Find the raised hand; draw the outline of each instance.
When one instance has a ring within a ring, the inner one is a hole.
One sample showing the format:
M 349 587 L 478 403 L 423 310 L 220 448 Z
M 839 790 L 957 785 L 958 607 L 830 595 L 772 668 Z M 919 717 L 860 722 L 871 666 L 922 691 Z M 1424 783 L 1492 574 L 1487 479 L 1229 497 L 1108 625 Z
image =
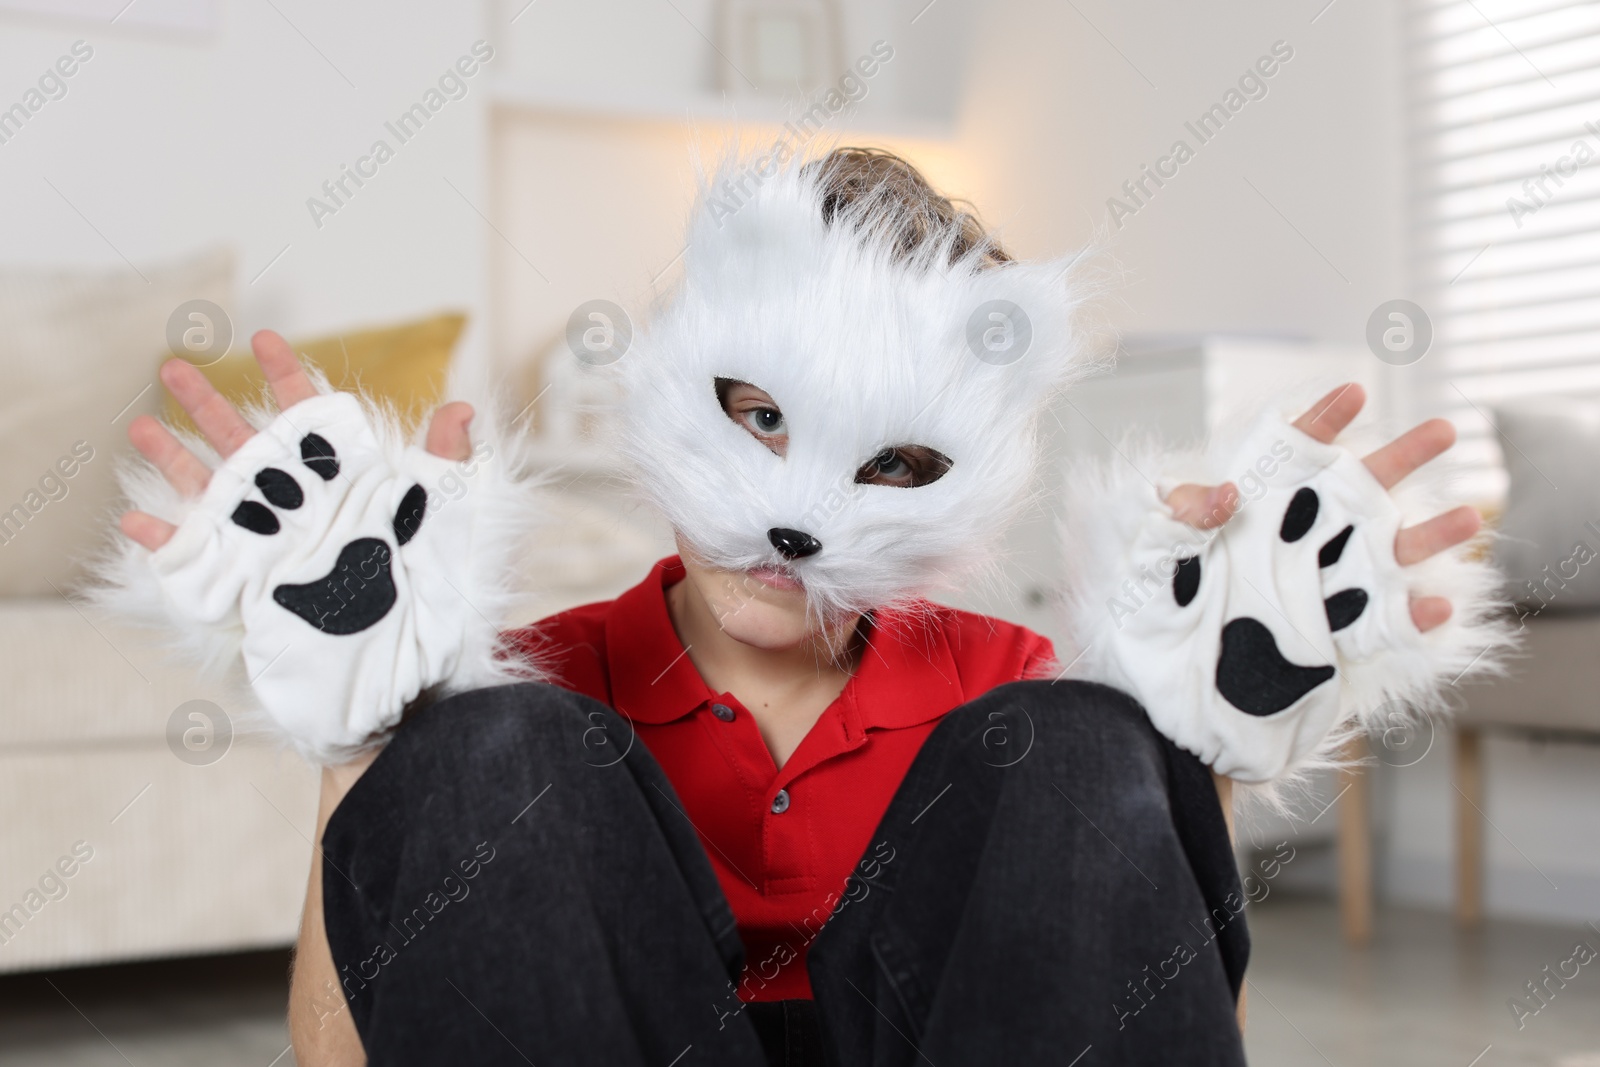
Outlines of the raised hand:
M 217 391 L 197 368 L 181 359 L 168 360 L 161 368 L 160 378 L 223 460 L 233 454 L 256 433 L 236 408 Z M 127 433 L 131 442 L 163 475 L 178 493 L 187 498 L 199 496 L 209 483 L 213 470 L 185 446 L 158 420 L 142 415 L 131 422 Z M 263 329 L 251 337 L 252 350 L 268 382 L 279 409 L 283 412 L 316 395 L 316 390 L 289 344 L 277 333 Z M 436 410 L 426 436 L 426 451 L 443 459 L 462 461 L 471 455 L 468 428 L 475 414 L 469 404 L 455 401 Z M 172 523 L 134 509 L 121 516 L 120 527 L 129 538 L 152 552 L 167 544 L 177 528 Z
M 1455 428 L 1444 419 L 1433 419 L 1419 425 L 1363 458 L 1364 465 L 1385 490 L 1392 487 L 1455 444 Z M 1463 505 L 1411 527 L 1401 529 L 1395 539 L 1395 559 L 1401 566 L 1410 566 L 1471 539 L 1479 530 L 1481 521 L 1476 509 Z M 1214 487 L 1188 483 L 1175 487 L 1165 500 L 1175 518 L 1201 529 L 1211 529 L 1225 524 L 1239 508 L 1241 498 L 1238 487 L 1229 482 Z M 1293 423 L 1296 429 L 1327 445 L 1354 420 L 1366 402 L 1365 391 L 1352 382 L 1331 391 Z M 1419 631 L 1426 632 L 1448 621 L 1453 609 L 1447 597 L 1429 596 L 1413 598 L 1410 603 L 1411 618 Z
M 101 567 L 94 598 L 107 614 L 166 631 L 165 642 L 182 657 L 247 684 L 240 709 L 274 728 L 311 760 L 336 765 L 381 743 L 421 694 L 447 694 L 534 677 L 537 672 L 506 648 L 497 622 L 514 594 L 521 534 L 541 521 L 543 503 L 515 445 L 481 425 L 477 441 L 468 440 L 474 409 L 460 402 L 437 409 L 419 446 L 380 407 L 356 393 L 321 391 L 280 336 L 265 330 L 252 337 L 252 347 L 281 413 L 257 429 L 191 365 L 174 359 L 162 367 L 161 379 L 190 415 L 210 449 L 191 449 L 153 418 L 137 419 L 129 436 L 160 476 L 132 473 L 123 483 L 132 503 L 119 522 L 126 537 Z

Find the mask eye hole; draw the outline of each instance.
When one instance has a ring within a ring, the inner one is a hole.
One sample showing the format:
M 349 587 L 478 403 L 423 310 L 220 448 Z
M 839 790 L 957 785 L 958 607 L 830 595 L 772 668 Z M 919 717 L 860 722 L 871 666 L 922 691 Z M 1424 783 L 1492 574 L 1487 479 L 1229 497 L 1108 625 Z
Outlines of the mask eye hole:
M 715 387 L 720 406 L 726 415 L 770 450 L 781 457 L 786 454 L 788 437 L 786 420 L 774 400 L 763 390 L 749 383 L 727 378 L 715 378 Z
M 917 487 L 929 484 L 941 478 L 952 466 L 952 461 L 937 450 L 921 445 L 903 445 L 885 448 L 875 455 L 858 469 L 855 478 L 856 484 L 904 487 Z

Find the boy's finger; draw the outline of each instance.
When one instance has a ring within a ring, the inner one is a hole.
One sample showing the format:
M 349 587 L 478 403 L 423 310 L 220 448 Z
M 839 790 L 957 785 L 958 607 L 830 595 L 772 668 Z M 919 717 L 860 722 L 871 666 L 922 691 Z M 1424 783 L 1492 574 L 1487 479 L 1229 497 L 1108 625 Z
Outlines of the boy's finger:
M 261 330 L 252 336 L 251 347 L 281 411 L 316 395 L 316 390 L 291 346 L 282 336 L 271 330 Z
M 1410 603 L 1410 613 L 1414 624 L 1420 632 L 1426 632 L 1441 625 L 1453 615 L 1453 607 L 1450 601 L 1443 597 L 1429 596 L 1414 598 Z
M 1427 462 L 1446 451 L 1455 443 L 1456 433 L 1452 423 L 1443 419 L 1433 419 L 1419 425 L 1388 444 L 1365 457 L 1364 464 L 1385 489 L 1390 488 Z
M 1401 529 L 1395 539 L 1395 558 L 1401 566 L 1410 566 L 1466 541 L 1476 534 L 1481 524 L 1481 518 L 1476 509 L 1464 505 L 1414 526 Z
M 234 452 L 253 435 L 254 431 L 233 406 L 218 392 L 198 369 L 181 359 L 169 359 L 160 369 L 161 380 L 189 415 L 209 443 L 225 458 Z
M 458 401 L 446 404 L 439 408 L 432 417 L 426 437 L 425 447 L 430 454 L 454 461 L 463 461 L 472 456 L 468 428 L 475 414 L 470 404 Z
M 1175 519 L 1200 529 L 1213 529 L 1226 523 L 1238 509 L 1240 497 L 1237 487 L 1230 481 L 1219 486 L 1205 486 L 1192 483 L 1185 483 L 1174 488 L 1165 500 Z
M 128 437 L 141 454 L 157 467 L 169 483 L 184 497 L 195 497 L 204 491 L 211 477 L 211 469 L 190 451 L 160 422 L 148 415 L 141 415 L 131 422 L 128 429 Z
M 1347 383 L 1330 392 L 1318 401 L 1293 424 L 1300 431 L 1325 444 L 1329 443 L 1352 422 L 1364 405 L 1366 397 L 1364 389 L 1357 383 Z
M 130 511 L 123 514 L 119 521 L 120 528 L 128 537 L 150 551 L 157 550 L 169 541 L 177 529 L 174 525 L 140 511 Z

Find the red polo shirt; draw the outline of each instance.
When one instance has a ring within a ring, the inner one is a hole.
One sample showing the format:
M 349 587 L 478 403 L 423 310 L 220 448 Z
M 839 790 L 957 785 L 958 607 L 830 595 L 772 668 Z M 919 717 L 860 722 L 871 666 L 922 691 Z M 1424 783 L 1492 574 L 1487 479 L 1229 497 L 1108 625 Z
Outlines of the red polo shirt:
M 750 713 L 732 694 L 713 692 L 697 673 L 671 623 L 664 592 L 686 574 L 678 557 L 668 557 L 619 599 L 570 609 L 513 635 L 519 644 L 542 655 L 557 684 L 604 702 L 629 719 L 672 783 L 688 818 L 697 830 L 738 923 L 747 958 L 739 996 L 748 1001 L 811 997 L 805 962 L 808 946 L 845 893 L 847 878 L 867 854 L 877 825 L 924 740 L 947 712 L 1006 682 L 1049 675 L 1055 659 L 1050 641 L 1018 625 L 926 602 L 912 610 L 876 611 L 859 667 L 782 768 L 778 769 Z

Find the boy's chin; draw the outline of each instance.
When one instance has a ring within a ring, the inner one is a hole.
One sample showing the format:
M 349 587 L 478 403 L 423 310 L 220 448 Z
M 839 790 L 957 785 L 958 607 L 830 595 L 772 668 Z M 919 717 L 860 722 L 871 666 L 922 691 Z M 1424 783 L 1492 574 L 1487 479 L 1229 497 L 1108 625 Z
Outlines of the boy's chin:
M 744 644 L 769 650 L 781 650 L 795 647 L 814 637 L 815 618 L 809 614 L 804 588 L 770 584 L 750 572 L 713 571 L 703 575 L 701 590 L 712 613 L 725 633 Z
M 802 595 L 798 609 L 754 600 L 746 602 L 743 606 L 719 616 L 720 626 L 726 634 L 742 644 L 769 651 L 784 651 L 795 648 L 815 638 L 815 632 L 809 624 Z

